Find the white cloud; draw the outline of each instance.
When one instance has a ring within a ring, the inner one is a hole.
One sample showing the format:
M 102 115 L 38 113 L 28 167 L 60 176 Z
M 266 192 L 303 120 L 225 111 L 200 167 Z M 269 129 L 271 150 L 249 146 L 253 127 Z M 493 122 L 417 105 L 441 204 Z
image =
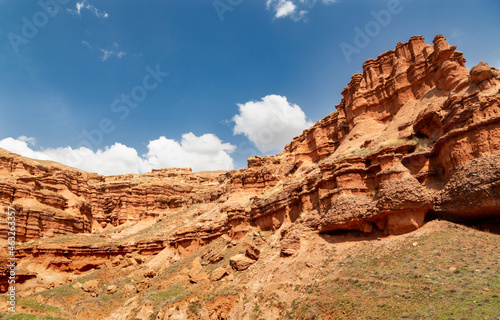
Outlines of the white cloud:
M 212 134 L 205 134 L 199 137 L 196 136 L 192 133 L 187 133 L 183 135 L 180 143 L 174 140 L 163 137 L 149 142 L 148 147 L 149 152 L 144 155 L 145 159 L 145 165 L 149 168 L 180 167 L 190 167 L 197 171 L 222 170 L 230 170 L 234 168 L 233 160 L 230 155 L 237 147 L 228 143 L 224 143 L 216 136 Z
M 101 61 L 106 61 L 109 57 L 114 56 L 118 57 L 120 59 L 127 54 L 127 52 L 119 50 L 118 51 L 119 44 L 115 42 L 114 42 L 111 48 L 107 49 L 98 48 L 102 52 Z
M 275 16 L 276 18 L 280 18 L 292 15 L 295 11 L 296 10 L 296 6 L 290 1 L 281 1 L 276 5 L 275 9 L 276 13 Z
M 68 9 L 68 11 L 72 13 L 77 15 L 81 15 L 81 14 L 82 8 L 91 12 L 96 16 L 100 18 L 108 18 L 109 14 L 106 12 L 98 9 L 94 6 L 90 4 L 87 0 L 82 0 L 84 1 L 77 2 L 76 5 L 76 10 L 74 10 Z
M 274 17 L 278 19 L 281 18 L 289 17 L 293 17 L 296 11 L 297 6 L 290 0 L 267 0 L 266 5 L 266 9 L 274 11 Z
M 29 145 L 36 145 L 36 141 L 37 141 L 36 139 L 32 137 L 20 136 L 18 139 L 25 142 Z
M 316 5 L 316 0 L 267 0 L 266 4 L 266 8 L 274 13 L 274 19 L 289 18 L 295 21 L 301 21 L 307 22 L 307 18 L 308 10 Z M 324 5 L 332 4 L 338 2 L 338 0 L 323 0 L 320 2 Z
M 128 53 L 122 50 L 118 50 L 119 46 L 119 44 L 115 42 L 114 42 L 112 46 L 106 49 L 105 49 L 98 47 L 97 48 L 101 53 L 100 60 L 104 62 L 105 61 L 107 61 L 110 57 L 115 56 L 119 58 L 120 59 L 126 55 Z M 88 49 L 93 50 L 94 48 L 95 47 L 88 42 L 89 41 L 83 40 L 81 42 L 83 46 L 87 47 Z
M 199 137 L 191 133 L 185 133 L 180 142 L 163 137 L 150 141 L 148 145 L 148 152 L 141 157 L 134 148 L 129 147 L 120 143 L 94 151 L 85 147 L 74 149 L 70 147 L 46 148 L 39 150 L 34 150 L 36 139 L 22 136 L 16 139 L 10 137 L 0 140 L 0 147 L 27 157 L 42 160 L 50 160 L 91 172 L 95 172 L 106 175 L 147 172 L 154 168 L 181 167 L 191 167 L 194 171 L 217 170 L 230 170 L 234 168 L 233 158 L 229 155 L 237 148 L 229 143 L 224 143 L 216 136 L 212 134 L 205 134 Z
M 233 132 L 235 134 L 244 134 L 261 152 L 267 152 L 273 150 L 280 150 L 296 136 L 300 134 L 305 129 L 311 126 L 312 122 L 307 120 L 306 115 L 298 105 L 289 103 L 286 97 L 275 95 L 264 96 L 261 101 L 250 101 L 244 104 L 238 104 L 239 110 L 239 114 L 235 115 L 232 120 L 236 123 Z
M 90 49 L 93 49 L 92 45 L 90 45 L 90 43 L 85 40 L 83 40 L 81 41 L 82 45 L 83 45 Z
M 104 49 L 100 49 L 101 53 L 102 51 L 101 61 L 106 61 L 113 53 L 113 51 Z

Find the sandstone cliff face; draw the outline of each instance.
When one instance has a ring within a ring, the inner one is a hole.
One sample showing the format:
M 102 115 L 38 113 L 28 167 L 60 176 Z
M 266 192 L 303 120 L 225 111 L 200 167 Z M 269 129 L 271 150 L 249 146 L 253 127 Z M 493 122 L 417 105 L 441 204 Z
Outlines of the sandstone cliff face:
M 318 165 L 317 184 L 305 196 L 318 205 L 302 207 L 299 211 L 314 211 L 312 216 L 306 219 L 307 224 L 322 231 L 353 228 L 369 232 L 375 226 L 390 233 L 404 233 L 420 227 L 427 212 L 432 211 L 450 217 L 456 215 L 471 221 L 492 216 L 494 209 L 482 210 L 495 206 L 493 198 L 498 191 L 495 183 L 487 183 L 491 190 L 484 194 L 487 198 L 473 205 L 446 207 L 441 204 L 451 195 L 442 189 L 448 190 L 461 172 L 473 170 L 475 175 L 484 175 L 482 166 L 463 166 L 476 158 L 486 157 L 493 167 L 499 167 L 498 159 L 492 156 L 500 151 L 499 101 L 499 71 L 482 62 L 469 71 L 464 66 L 465 58 L 440 35 L 435 38 L 432 45 L 425 45 L 423 37 L 415 36 L 406 44 L 399 43 L 396 48 L 364 63 L 363 74 L 355 74 L 343 93 L 343 98 L 336 111 L 293 140 L 280 155 L 298 163 L 309 163 L 312 169 Z M 476 192 L 476 197 L 481 191 L 468 191 L 461 188 L 461 192 Z
M 17 241 L 23 241 L 30 239 L 68 233 L 90 232 L 92 216 L 91 206 L 82 195 L 88 191 L 88 179 L 93 175 L 53 163 L 31 160 L 2 150 L 0 154 L 0 202 L 5 210 L 10 206 L 16 209 L 16 225 Z M 1 234 L 6 237 L 6 216 L 3 217 Z M 2 216 L 6 211 L 2 210 Z

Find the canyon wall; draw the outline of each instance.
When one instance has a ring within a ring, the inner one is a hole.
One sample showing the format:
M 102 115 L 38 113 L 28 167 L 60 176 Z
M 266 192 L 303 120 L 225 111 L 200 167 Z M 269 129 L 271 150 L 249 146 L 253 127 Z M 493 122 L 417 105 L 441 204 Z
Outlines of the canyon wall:
M 363 74 L 355 74 L 342 93 L 343 97 L 336 110 L 295 138 L 276 156 L 248 158 L 248 167 L 241 170 L 193 173 L 190 169 L 162 169 L 139 175 L 104 176 L 75 169 L 51 162 L 28 159 L 4 150 L 0 151 L 0 237 L 5 238 L 7 230 L 6 217 L 8 205 L 16 209 L 18 242 L 64 234 L 88 233 L 111 229 L 127 223 L 150 219 L 157 221 L 189 209 L 198 208 L 200 217 L 164 237 L 162 245 L 187 250 L 192 244 L 203 245 L 224 234 L 237 238 L 252 226 L 264 230 L 288 230 L 283 237 L 293 237 L 293 228 L 306 228 L 325 233 L 341 230 L 357 230 L 368 233 L 379 230 L 387 234 L 401 234 L 420 228 L 428 215 L 477 223 L 496 218 L 500 210 L 500 72 L 483 62 L 470 70 L 466 69 L 464 56 L 439 35 L 429 46 L 420 35 L 413 37 L 406 43 L 398 43 L 396 48 L 363 63 Z

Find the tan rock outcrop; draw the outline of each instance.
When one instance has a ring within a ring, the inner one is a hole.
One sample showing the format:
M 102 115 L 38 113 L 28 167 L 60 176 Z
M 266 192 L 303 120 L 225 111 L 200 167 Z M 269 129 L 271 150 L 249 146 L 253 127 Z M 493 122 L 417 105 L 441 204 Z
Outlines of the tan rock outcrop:
M 281 234 L 282 236 L 280 243 L 281 248 L 280 249 L 282 255 L 286 256 L 290 256 L 296 253 L 300 248 L 300 246 L 301 236 L 299 232 L 295 230 L 291 231 L 286 229 L 284 229 Z
M 223 267 L 220 267 L 216 269 L 211 273 L 210 278 L 213 281 L 218 281 L 222 279 L 224 277 L 229 274 L 228 270 L 227 269 Z
M 253 264 L 256 262 L 252 259 L 243 254 L 239 254 L 230 258 L 230 264 L 233 269 L 237 271 L 243 271 L 247 269 Z
M 91 293 L 95 293 L 99 291 L 99 282 L 96 280 L 90 280 L 82 284 L 81 289 L 86 292 Z
M 245 252 L 246 256 L 254 260 L 258 260 L 260 255 L 260 251 L 259 249 L 254 242 L 250 241 L 246 241 L 244 242 Z
M 116 293 L 118 289 L 116 285 L 109 285 L 111 286 L 107 286 L 106 291 L 107 294 L 112 294 Z

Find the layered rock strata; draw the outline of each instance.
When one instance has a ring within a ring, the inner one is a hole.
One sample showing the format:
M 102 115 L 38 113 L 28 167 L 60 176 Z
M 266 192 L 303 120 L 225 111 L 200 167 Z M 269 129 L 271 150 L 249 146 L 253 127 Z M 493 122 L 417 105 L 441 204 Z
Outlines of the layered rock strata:
M 342 93 L 343 97 L 336 110 L 295 138 L 276 156 L 248 158 L 248 167 L 241 170 L 193 173 L 190 169 L 163 169 L 140 175 L 101 176 L 49 162 L 28 159 L 6 151 L 0 152 L 0 202 L 3 208 L 0 219 L 0 237 L 6 237 L 7 226 L 5 217 L 8 205 L 16 209 L 18 241 L 22 241 L 65 234 L 99 232 L 125 224 L 147 220 L 158 221 L 186 211 L 194 217 L 188 222 L 161 235 L 153 234 L 144 250 L 132 244 L 130 248 L 63 248 L 69 252 L 84 255 L 93 250 L 105 260 L 124 252 L 138 250 L 158 252 L 168 246 L 184 255 L 224 235 L 236 240 L 253 228 L 265 230 L 291 229 L 283 233 L 285 248 L 282 254 L 291 255 L 300 245 L 300 238 L 291 226 L 298 226 L 324 233 L 340 230 L 357 230 L 368 233 L 378 230 L 387 234 L 401 234 L 420 228 L 428 214 L 472 222 L 498 218 L 500 185 L 500 72 L 482 62 L 470 70 L 466 69 L 464 57 L 440 35 L 435 38 L 432 45 L 426 44 L 422 36 L 414 36 L 406 43 L 398 43 L 396 48 L 364 63 L 362 74 L 355 74 Z M 49 254 L 50 249 L 29 246 L 19 251 L 23 256 Z M 89 267 L 73 266 L 78 270 Z

